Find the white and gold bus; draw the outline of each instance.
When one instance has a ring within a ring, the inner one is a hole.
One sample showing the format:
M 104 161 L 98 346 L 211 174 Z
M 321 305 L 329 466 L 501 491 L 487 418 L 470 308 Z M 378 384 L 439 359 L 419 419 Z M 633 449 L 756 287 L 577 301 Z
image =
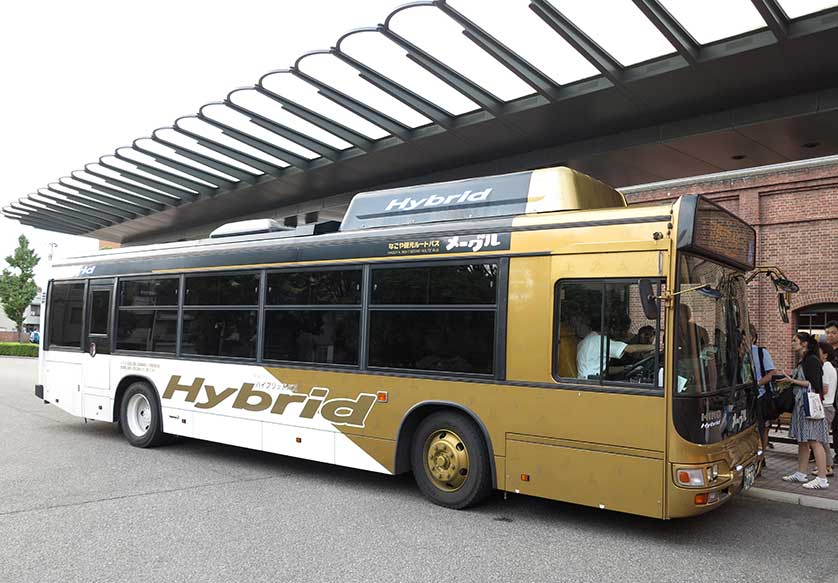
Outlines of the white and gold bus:
M 413 473 L 421 491 L 436 504 L 459 509 L 478 503 L 495 489 L 659 518 L 691 516 L 717 507 L 752 483 L 763 459 L 755 424 L 744 273 L 754 267 L 755 231 L 733 215 L 700 197 L 686 197 L 654 206 L 628 207 L 620 192 L 565 167 L 358 194 L 342 220 L 285 229 L 270 220 L 226 225 L 204 240 L 121 248 L 56 263 L 49 289 L 36 396 L 80 418 L 118 423 L 130 444 L 145 448 L 184 436 L 388 474 Z

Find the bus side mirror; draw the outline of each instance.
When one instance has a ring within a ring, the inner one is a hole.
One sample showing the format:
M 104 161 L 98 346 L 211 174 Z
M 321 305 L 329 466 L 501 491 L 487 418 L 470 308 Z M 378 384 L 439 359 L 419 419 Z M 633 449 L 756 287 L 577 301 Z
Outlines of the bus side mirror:
M 781 318 L 784 323 L 789 323 L 788 312 L 788 304 L 786 298 L 786 294 L 781 292 L 782 293 L 778 293 L 778 306 L 779 314 Z
M 650 280 L 645 278 L 639 280 L 638 284 L 641 303 L 645 317 L 650 320 L 657 320 L 659 313 L 659 305 Z

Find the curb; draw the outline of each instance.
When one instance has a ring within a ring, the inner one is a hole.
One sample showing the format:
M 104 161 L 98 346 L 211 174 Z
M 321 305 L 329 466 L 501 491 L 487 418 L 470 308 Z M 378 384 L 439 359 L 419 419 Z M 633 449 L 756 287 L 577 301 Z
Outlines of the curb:
M 798 494 L 753 487 L 743 495 L 746 497 L 768 500 L 778 502 L 794 504 L 802 506 L 838 512 L 838 500 L 834 500 Z

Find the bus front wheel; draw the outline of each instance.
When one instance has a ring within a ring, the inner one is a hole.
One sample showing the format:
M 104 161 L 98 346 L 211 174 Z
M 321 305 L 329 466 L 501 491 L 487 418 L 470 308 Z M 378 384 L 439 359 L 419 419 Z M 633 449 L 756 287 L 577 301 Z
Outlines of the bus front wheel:
M 491 467 L 485 442 L 479 428 L 474 421 L 463 415 L 452 411 L 441 411 L 431 415 L 420 423 L 414 435 L 411 458 L 414 476 L 421 492 L 434 503 L 453 509 L 461 509 L 481 503 L 492 491 Z
M 135 382 L 128 387 L 123 395 L 120 410 L 120 425 L 123 433 L 130 444 L 136 447 L 146 448 L 160 445 L 166 441 L 166 436 L 163 432 L 161 412 L 154 389 L 145 382 Z

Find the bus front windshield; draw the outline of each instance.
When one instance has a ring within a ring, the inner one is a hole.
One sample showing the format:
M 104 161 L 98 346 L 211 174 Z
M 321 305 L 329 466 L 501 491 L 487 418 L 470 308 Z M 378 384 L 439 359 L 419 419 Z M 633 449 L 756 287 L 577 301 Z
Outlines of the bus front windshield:
M 680 258 L 678 288 L 675 292 L 708 284 L 715 294 L 690 291 L 680 294 L 676 311 L 676 394 L 693 395 L 712 393 L 739 386 L 753 381 L 745 279 L 742 272 L 708 259 L 696 256 L 685 255 Z

